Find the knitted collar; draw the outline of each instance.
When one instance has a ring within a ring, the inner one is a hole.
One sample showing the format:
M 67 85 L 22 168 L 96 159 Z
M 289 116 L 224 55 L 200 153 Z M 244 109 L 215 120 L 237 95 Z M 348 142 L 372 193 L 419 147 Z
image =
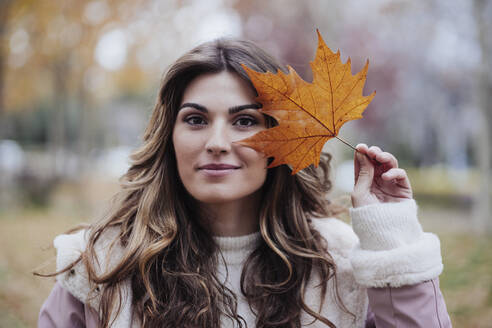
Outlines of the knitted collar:
M 261 240 L 261 236 L 260 232 L 255 232 L 250 234 L 241 236 L 233 237 L 229 237 L 215 236 L 213 237 L 215 241 L 219 247 L 220 251 L 224 258 L 225 263 L 229 266 L 230 265 L 236 265 L 243 264 L 246 259 L 249 255 L 259 244 Z

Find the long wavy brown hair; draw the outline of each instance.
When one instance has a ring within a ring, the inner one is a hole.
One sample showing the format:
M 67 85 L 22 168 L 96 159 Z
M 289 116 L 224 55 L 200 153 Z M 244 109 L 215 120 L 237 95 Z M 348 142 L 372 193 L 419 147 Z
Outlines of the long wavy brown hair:
M 131 167 L 121 179 L 121 189 L 114 197 L 113 205 L 106 215 L 90 227 L 87 247 L 80 259 L 85 265 L 91 281 L 102 286 L 99 310 L 101 327 L 109 327 L 111 318 L 121 309 L 121 284 L 130 279 L 133 292 L 133 315 L 139 319 L 143 327 L 220 327 L 220 317 L 230 317 L 241 328 L 247 324 L 237 311 L 237 296 L 218 279 L 216 271 L 220 253 L 211 233 L 205 226 L 195 199 L 187 192 L 179 178 L 172 140 L 173 128 L 183 93 L 188 84 L 199 75 L 227 71 L 237 74 L 253 87 L 241 64 L 261 72 L 285 70 L 276 60 L 251 42 L 231 39 L 220 39 L 200 45 L 177 60 L 164 76 L 156 104 L 143 137 L 143 145 L 131 155 Z M 302 311 L 333 328 L 333 323 L 305 304 L 304 293 L 309 281 L 315 271 L 320 277 L 321 294 L 320 305 L 326 295 L 328 279 L 335 279 L 336 265 L 327 250 L 326 242 L 311 223 L 312 218 L 334 216 L 336 211 L 326 196 L 331 187 L 329 176 L 331 155 L 323 154 L 318 168 L 308 167 L 292 177 L 290 167 L 284 165 L 269 169 L 262 190 L 263 200 L 259 209 L 260 244 L 247 258 L 241 276 L 241 289 L 256 317 L 257 327 L 300 327 Z M 123 246 L 124 254 L 113 269 L 96 275 L 95 264 L 96 260 L 95 245 L 110 227 L 120 232 L 115 240 Z M 272 118 L 267 118 L 270 125 L 277 124 Z M 338 296 L 339 306 L 346 310 Z

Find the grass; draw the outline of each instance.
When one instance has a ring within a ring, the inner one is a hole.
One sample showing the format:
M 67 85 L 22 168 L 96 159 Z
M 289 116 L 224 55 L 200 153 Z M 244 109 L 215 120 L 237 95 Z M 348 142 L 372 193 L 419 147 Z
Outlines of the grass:
M 492 327 L 492 254 L 489 249 L 492 249 L 492 239 L 484 236 L 479 237 L 468 234 L 459 233 L 457 234 L 445 234 L 441 236 L 442 249 L 444 250 L 443 259 L 445 269 L 441 277 L 441 287 L 447 303 L 448 309 L 452 316 L 454 325 L 458 327 Z
M 40 306 L 53 286 L 54 278 L 40 278 L 33 276 L 32 272 L 37 269 L 47 272 L 53 271 L 55 267 L 54 260 L 55 253 L 51 246 L 51 242 L 56 235 L 66 230 L 82 219 L 78 217 L 68 217 L 51 211 L 39 210 L 29 210 L 13 213 L 3 213 L 0 218 L 0 327 L 35 327 Z
M 37 269 L 45 272 L 54 271 L 54 249 L 50 246 L 54 237 L 81 222 L 88 221 L 101 209 L 112 193 L 114 186 L 83 188 L 79 190 L 75 187 L 64 185 L 53 195 L 52 199 L 56 206 L 48 208 L 29 208 L 9 209 L 0 211 L 0 327 L 35 327 L 40 306 L 48 295 L 54 283 L 54 278 L 40 278 L 32 275 L 32 271 Z M 427 207 L 421 205 L 419 211 L 420 218 L 425 230 L 437 233 L 441 239 L 444 267 L 444 271 L 440 278 L 442 291 L 450 314 L 455 327 L 492 327 L 492 251 L 492 237 L 471 234 L 469 224 L 470 213 L 468 209 Z
M 51 203 L 56 205 L 47 208 L 23 206 L 9 209 L 0 209 L 0 328 L 7 327 L 36 327 L 39 310 L 54 284 L 54 278 L 45 278 L 35 277 L 31 272 L 38 271 L 44 273 L 55 272 L 55 251 L 52 246 L 52 242 L 55 236 L 82 222 L 88 222 L 102 210 L 115 190 L 116 184 L 102 184 L 96 180 L 87 179 L 83 188 L 74 184 L 61 184 L 54 193 L 50 195 Z

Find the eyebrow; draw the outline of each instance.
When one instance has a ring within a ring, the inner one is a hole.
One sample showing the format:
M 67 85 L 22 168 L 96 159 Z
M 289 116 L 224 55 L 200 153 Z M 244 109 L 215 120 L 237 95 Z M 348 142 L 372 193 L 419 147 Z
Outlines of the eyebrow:
M 263 106 L 262 105 L 258 103 L 250 103 L 252 104 L 248 104 L 230 107 L 228 110 L 228 112 L 230 115 L 246 109 L 259 109 Z M 178 111 L 182 109 L 182 108 L 189 107 L 194 108 L 204 113 L 208 113 L 208 109 L 206 107 L 196 103 L 184 103 L 179 107 Z

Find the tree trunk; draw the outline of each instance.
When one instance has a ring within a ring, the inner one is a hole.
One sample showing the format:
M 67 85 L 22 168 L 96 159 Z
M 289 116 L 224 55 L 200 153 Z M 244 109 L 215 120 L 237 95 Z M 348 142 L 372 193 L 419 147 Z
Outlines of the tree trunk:
M 66 126 L 65 122 L 68 103 L 67 85 L 67 78 L 69 71 L 69 60 L 68 56 L 62 55 L 55 59 L 52 70 L 54 87 L 54 98 L 53 102 L 54 110 L 53 117 L 48 127 L 48 147 L 52 161 L 51 166 L 51 174 L 55 177 L 59 177 L 64 175 L 66 167 L 65 149 L 66 143 Z
M 5 68 L 7 56 L 8 43 L 6 39 L 7 35 L 7 26 L 11 2 L 13 1 L 9 0 L 0 0 L 0 139 L 7 137 L 4 135 L 7 130 L 6 123 L 4 118 L 5 114 L 4 91 L 5 72 Z
M 485 233 L 492 233 L 491 213 L 492 207 L 492 174 L 491 170 L 492 156 L 492 144 L 491 140 L 492 122 L 492 96 L 491 65 L 489 53 L 489 48 L 486 37 L 486 24 L 484 16 L 487 0 L 474 0 L 474 14 L 477 27 L 482 58 L 481 66 L 478 70 L 477 80 L 479 84 L 477 90 L 477 103 L 482 115 L 480 130 L 477 142 L 477 149 L 476 153 L 478 158 L 480 180 L 480 188 L 476 198 L 476 203 L 474 217 L 474 226 L 478 232 Z
M 94 134 L 94 123 L 95 119 L 94 114 L 94 110 L 92 107 L 92 100 L 89 94 L 83 85 L 80 85 L 78 89 L 77 100 L 79 111 L 79 126 L 77 142 L 78 172 L 79 170 L 81 178 L 90 168 L 90 164 L 89 155 L 91 150 L 94 146 L 93 140 Z

